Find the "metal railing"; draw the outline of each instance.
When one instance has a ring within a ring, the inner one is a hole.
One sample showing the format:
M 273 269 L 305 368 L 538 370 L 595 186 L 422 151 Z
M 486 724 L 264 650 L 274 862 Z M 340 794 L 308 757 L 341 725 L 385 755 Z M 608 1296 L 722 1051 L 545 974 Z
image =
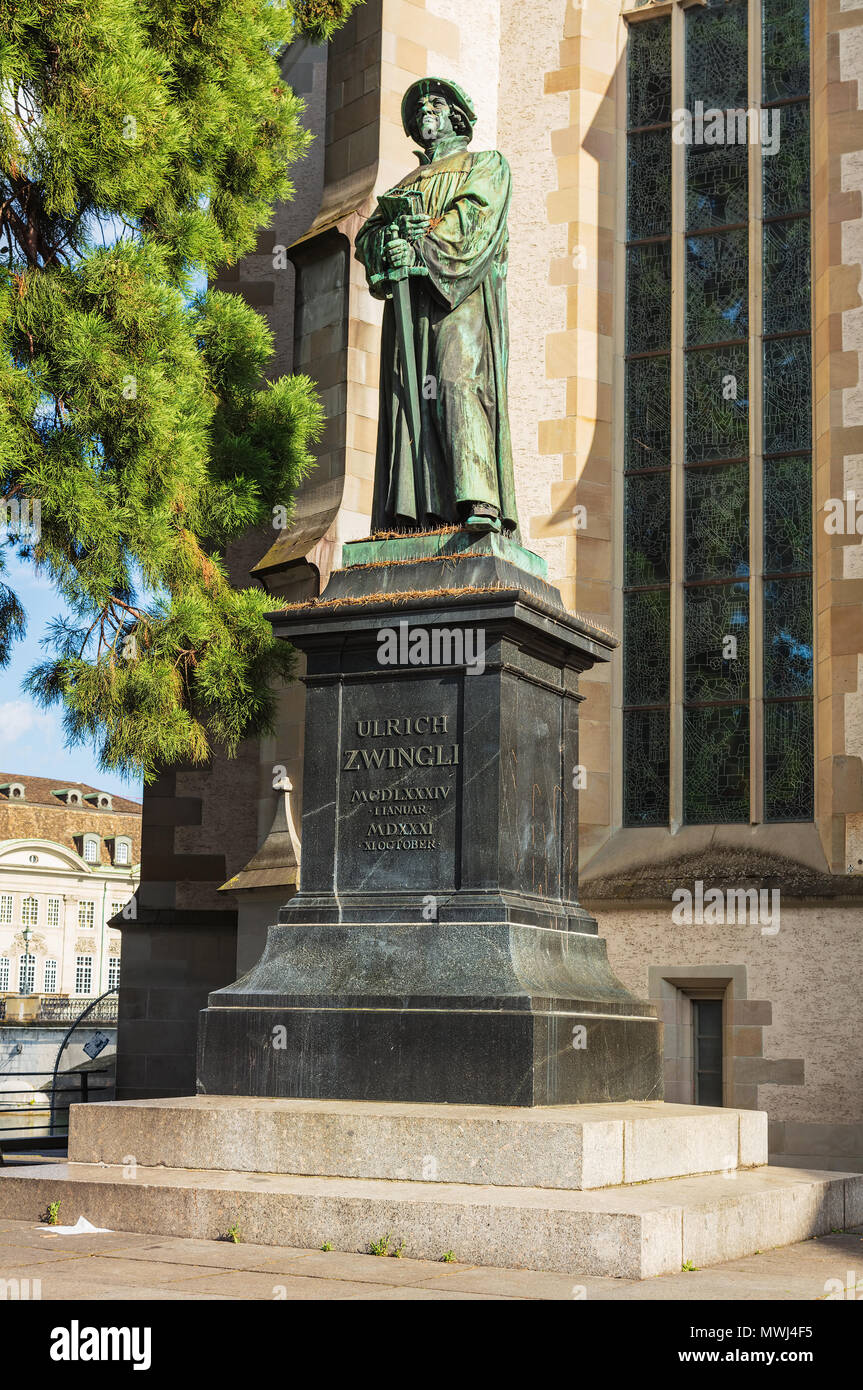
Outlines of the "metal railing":
M 93 996 L 82 996 L 60 997 L 43 996 L 40 1005 L 36 1020 L 47 1022 L 73 1022 L 87 1007 Z M 116 1023 L 118 1016 L 118 1001 L 115 993 L 114 997 L 102 998 L 87 1015 L 89 1021 L 96 1023 Z
M 9 1016 L 7 1005 L 9 998 L 16 999 L 22 997 L 12 994 L 0 995 L 0 1022 L 15 1023 L 55 1022 L 61 1023 L 73 1022 L 97 997 L 101 1002 L 88 1015 L 95 1023 L 116 1024 L 118 1017 L 118 1003 L 115 989 L 113 998 L 89 995 L 79 996 L 41 995 L 37 1012 L 24 1019 L 18 1019 Z
M 101 1100 L 112 1098 L 114 1087 L 114 1070 L 108 1067 L 77 1072 L 59 1073 L 52 1086 L 47 1084 L 44 1091 L 33 1086 L 0 1090 L 0 1162 L 3 1150 L 20 1150 L 36 1147 L 65 1147 L 69 1125 L 69 1107 L 74 1103 L 85 1103 L 97 1097 Z M 9 1079 L 28 1078 L 53 1080 L 54 1072 L 23 1071 L 7 1074 Z M 7 1098 L 26 1095 L 29 1100 L 7 1103 Z M 44 1113 L 44 1123 L 31 1122 Z M 108 1078 L 105 1082 L 93 1084 L 96 1077 Z M 13 1122 L 26 1117 L 29 1122 L 18 1124 Z M 64 1103 L 60 1098 L 64 1096 L 69 1097 Z

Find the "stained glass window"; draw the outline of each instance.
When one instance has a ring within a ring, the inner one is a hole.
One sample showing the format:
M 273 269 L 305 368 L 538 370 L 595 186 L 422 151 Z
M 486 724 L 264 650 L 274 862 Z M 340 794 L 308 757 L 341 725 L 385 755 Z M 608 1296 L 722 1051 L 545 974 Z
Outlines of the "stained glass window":
M 733 706 L 687 707 L 684 711 L 684 743 L 687 754 L 684 767 L 683 805 L 685 822 L 692 824 L 704 824 L 749 821 L 749 749 L 750 737 L 748 704 Z
M 649 352 L 668 347 L 670 340 L 671 286 L 670 241 L 666 239 L 630 246 L 627 251 L 626 342 L 629 353 Z
M 628 77 L 623 656 L 624 820 L 629 825 L 664 825 L 675 816 L 694 824 L 806 819 L 813 815 L 813 606 L 812 585 L 809 83 L 809 0 L 762 0 L 760 32 L 749 33 L 749 0 L 710 0 L 685 8 L 681 90 L 689 120 L 680 154 L 673 153 L 682 131 L 671 84 L 671 34 L 667 16 L 630 24 Z M 751 109 L 748 83 L 753 44 L 762 69 L 762 105 Z M 760 301 L 762 344 L 750 361 L 750 305 Z M 750 263 L 751 215 L 763 229 L 763 255 L 759 269 Z M 672 287 L 673 238 L 682 238 L 684 284 Z M 672 291 L 683 290 L 683 338 L 671 313 Z M 672 194 L 672 168 L 682 172 L 682 224 Z M 672 367 L 682 365 L 682 397 L 671 398 Z M 762 476 L 750 482 L 752 447 L 764 458 Z M 754 158 L 762 182 L 750 205 L 750 162 Z M 761 535 L 753 538 L 750 517 L 754 505 L 763 520 Z M 680 707 L 670 708 L 671 689 L 680 689 Z M 760 409 L 750 416 L 750 381 Z M 754 777 L 752 759 L 762 764 L 763 778 Z M 669 783 L 679 765 L 683 783 Z M 682 651 L 671 639 L 682 629 Z
M 764 627 L 764 685 L 766 697 L 808 695 L 812 690 L 813 665 L 812 630 L 812 589 L 810 576 L 768 580 L 765 584 Z
M 765 147 L 763 161 L 763 509 L 764 519 L 763 720 L 764 819 L 777 821 L 809 819 L 814 813 L 812 516 L 811 487 L 812 383 L 810 323 L 811 263 L 809 124 L 809 0 L 762 0 L 763 25 L 762 70 L 764 113 L 773 132 L 772 153 Z
M 748 696 L 749 653 L 748 630 L 748 586 L 744 584 L 729 585 L 703 585 L 687 589 L 685 595 L 685 700 L 692 703 L 742 700 Z
M 669 580 L 670 512 L 669 471 L 635 474 L 625 479 L 626 540 L 624 562 L 624 582 L 627 587 L 641 587 L 667 584 Z
M 790 572 L 810 572 L 812 564 L 811 485 L 811 463 L 808 455 L 786 455 L 765 460 L 763 496 L 764 520 L 764 569 L 766 574 L 780 574 Z
M 791 220 L 775 220 L 764 225 L 763 304 L 763 328 L 765 335 L 793 331 L 809 332 L 811 285 L 810 225 L 808 216 Z
M 764 340 L 763 412 L 764 416 L 764 453 L 777 453 L 809 448 L 811 441 L 811 349 L 809 333 L 803 335 Z
M 629 470 L 670 466 L 671 445 L 670 356 L 663 356 L 629 359 L 626 365 L 626 401 L 625 468 Z
M 746 338 L 748 333 L 748 233 L 746 228 L 717 235 L 689 236 L 686 243 L 686 345 L 710 344 Z
M 749 571 L 749 508 L 745 459 L 749 452 L 748 271 L 748 128 L 745 115 L 748 86 L 747 0 L 725 0 L 686 14 L 685 75 L 687 102 L 693 117 L 693 140 L 686 155 L 686 222 L 689 230 L 718 229 L 712 234 L 686 237 L 684 400 L 684 443 L 683 718 L 684 819 L 695 823 L 748 817 L 748 740 L 739 724 L 749 693 L 749 588 L 741 579 Z M 740 458 L 737 466 L 719 463 Z
M 685 481 L 685 555 L 684 572 L 686 580 L 709 579 L 722 576 L 747 576 L 749 572 L 749 481 L 748 464 L 742 463 L 687 469 Z
M 624 786 L 624 822 L 628 825 L 666 825 L 669 817 L 669 710 L 657 710 L 628 710 L 624 712 L 623 741 L 624 765 L 627 771 Z
M 693 143 L 687 147 L 687 169 L 686 206 L 687 228 L 693 230 L 734 225 L 744 223 L 748 216 L 748 148 L 744 145 L 710 145 Z
M 686 354 L 685 409 L 686 456 L 688 461 L 701 461 L 748 456 L 749 445 L 748 347 L 743 345 L 691 351 Z
M 764 707 L 764 721 L 765 819 L 774 821 L 811 819 L 813 812 L 813 707 L 811 699 L 801 701 L 767 702 Z
M 719 0 L 700 14 L 687 14 L 685 55 L 686 89 L 686 106 L 694 111 L 696 102 L 701 102 L 704 109 L 746 107 L 748 90 L 747 0 Z
M 671 61 L 670 28 L 667 22 L 638 24 L 630 33 L 628 52 L 628 126 L 632 129 L 669 122 L 671 118 Z
M 768 103 L 807 94 L 809 89 L 809 0 L 762 0 L 762 40 L 763 102 Z
M 807 210 L 809 206 L 809 101 L 764 108 L 763 114 L 770 117 L 770 125 L 777 147 L 772 154 L 765 149 L 763 160 L 763 214 L 765 218 Z
M 627 235 L 630 240 L 671 234 L 671 156 L 672 148 L 669 128 L 630 133 L 627 144 Z
M 624 739 L 628 769 L 624 813 L 627 824 L 664 824 L 668 817 L 670 631 L 671 299 L 671 31 L 667 17 L 635 25 L 630 36 L 628 77 L 625 426 L 624 625 Z
M 626 649 L 624 664 L 624 700 L 627 706 L 658 705 L 668 701 L 669 677 L 668 647 L 669 643 L 669 594 L 667 588 L 631 592 L 625 597 L 624 642 Z

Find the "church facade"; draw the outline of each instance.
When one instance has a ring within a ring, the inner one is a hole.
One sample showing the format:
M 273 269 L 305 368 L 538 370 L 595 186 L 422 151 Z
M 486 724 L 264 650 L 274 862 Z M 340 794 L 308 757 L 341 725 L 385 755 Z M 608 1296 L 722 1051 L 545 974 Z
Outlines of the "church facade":
M 328 422 L 289 525 L 248 535 L 228 556 L 237 584 L 262 583 L 276 608 L 320 593 L 346 542 L 369 535 L 373 499 L 382 310 L 354 253 L 359 228 L 416 160 L 400 120 L 402 93 L 420 77 L 445 76 L 468 92 L 477 115 L 471 148 L 502 151 L 509 165 L 509 410 L 521 544 L 543 556 L 568 606 L 621 636 L 615 660 L 583 677 L 579 753 L 581 901 L 597 918 L 614 970 L 629 988 L 659 1005 L 664 1023 L 666 1099 L 768 1110 L 772 1162 L 863 1170 L 863 584 L 863 195 L 863 5 L 853 0 L 487 0 L 366 0 L 327 48 L 295 47 L 285 56 L 285 77 L 304 98 L 315 143 L 296 175 L 297 196 L 261 235 L 256 250 L 216 282 L 263 312 L 277 340 L 274 372 L 305 372 L 318 383 Z M 203 769 L 173 769 L 145 792 L 138 919 L 124 928 L 117 1094 L 132 1097 L 192 1092 L 197 1010 L 259 957 L 268 924 L 297 884 L 303 753 L 303 687 L 284 689 L 277 733 Z

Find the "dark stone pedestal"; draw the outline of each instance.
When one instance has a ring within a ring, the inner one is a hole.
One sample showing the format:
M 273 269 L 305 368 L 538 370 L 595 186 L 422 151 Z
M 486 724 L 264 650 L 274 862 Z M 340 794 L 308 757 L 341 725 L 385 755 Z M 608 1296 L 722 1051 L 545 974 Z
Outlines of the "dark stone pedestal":
M 200 1019 L 198 1088 L 202 1093 L 526 1105 L 662 1098 L 660 1030 L 653 1007 L 633 997 L 612 974 L 595 922 L 577 902 L 577 685 L 579 673 L 610 656 L 614 638 L 566 612 L 538 557 L 494 535 L 480 539 L 457 532 L 349 545 L 321 601 L 272 614 L 275 631 L 307 654 L 307 693 L 300 891 L 280 913 L 260 962 L 236 983 L 213 993 Z

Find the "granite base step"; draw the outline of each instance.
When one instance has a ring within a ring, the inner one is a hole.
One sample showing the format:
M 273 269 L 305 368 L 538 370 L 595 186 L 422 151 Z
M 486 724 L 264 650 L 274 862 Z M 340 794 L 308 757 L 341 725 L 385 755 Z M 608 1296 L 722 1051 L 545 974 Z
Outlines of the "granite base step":
M 438 1260 L 451 1249 L 460 1262 L 566 1273 L 640 1279 L 679 1271 L 684 1264 L 702 1267 L 863 1223 L 863 1176 L 766 1167 L 698 1177 L 674 1178 L 589 1191 L 527 1187 L 292 1175 L 282 1174 L 70 1163 L 0 1172 L 0 1216 L 37 1221 L 49 1202 L 59 1201 L 62 1224 L 73 1224 L 82 1214 L 96 1225 L 118 1231 L 215 1239 L 236 1225 L 247 1242 L 312 1249 L 327 1242 L 338 1251 L 363 1251 L 387 1232 L 413 1258 Z
M 49 1202 L 59 1201 L 64 1225 L 84 1214 L 94 1225 L 135 1233 L 216 1239 L 234 1225 L 255 1244 L 362 1251 L 387 1232 L 415 1258 L 438 1259 L 448 1250 L 474 1264 L 637 1279 L 678 1271 L 687 1260 L 700 1267 L 863 1223 L 863 1175 L 767 1167 L 766 1116 L 760 1112 L 646 1102 L 532 1108 L 201 1096 L 72 1106 L 70 1113 L 69 1163 L 0 1171 L 0 1215 L 38 1219 Z
M 752 1167 L 767 1163 L 767 1116 L 764 1112 L 644 1102 L 591 1105 L 524 1107 L 273 1099 L 202 1096 L 72 1106 L 68 1158 L 75 1163 L 123 1164 L 133 1154 L 138 1165 L 342 1177 L 586 1190 Z

